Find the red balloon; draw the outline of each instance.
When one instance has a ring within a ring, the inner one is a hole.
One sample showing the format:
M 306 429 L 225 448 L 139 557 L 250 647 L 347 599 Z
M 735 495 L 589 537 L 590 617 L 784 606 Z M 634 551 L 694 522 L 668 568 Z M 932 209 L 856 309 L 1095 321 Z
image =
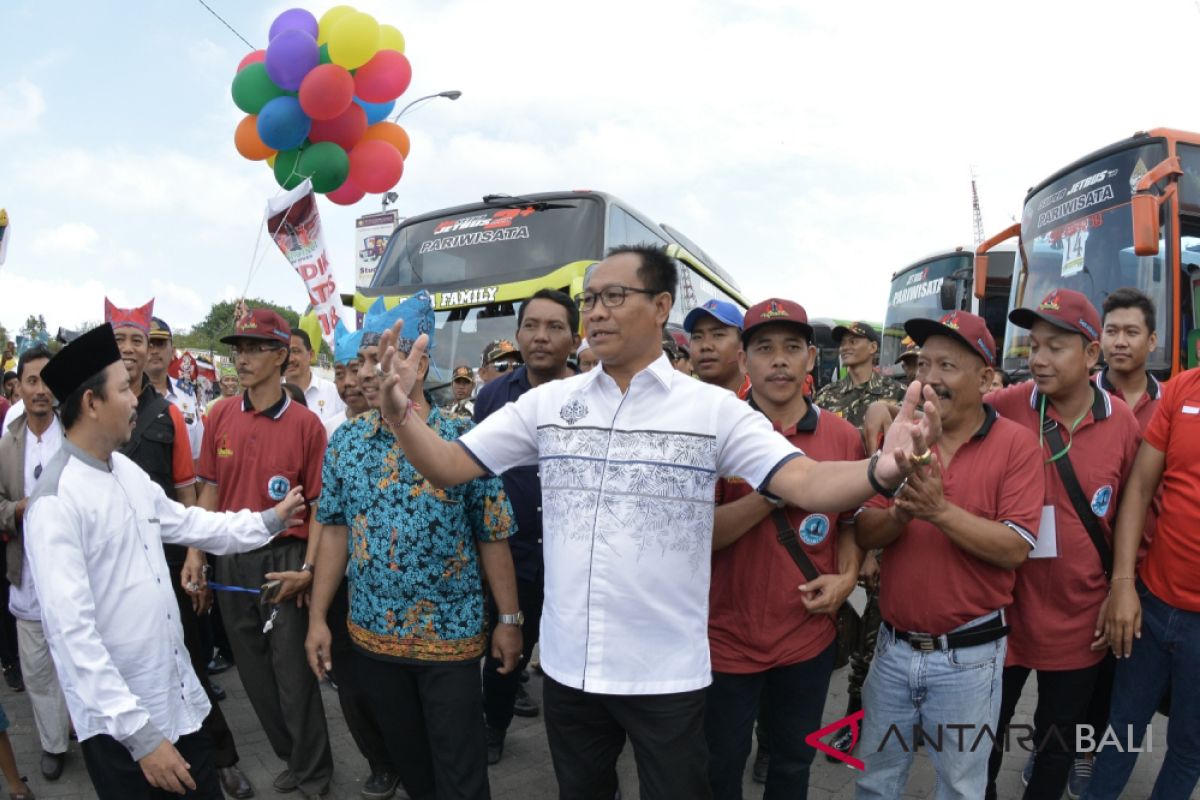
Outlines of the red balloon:
M 359 201 L 365 195 L 365 191 L 354 184 L 351 180 L 348 179 L 343 182 L 341 186 L 325 195 L 331 201 L 340 205 L 351 205 Z
M 261 63 L 265 61 L 265 50 L 260 50 L 253 51 L 242 58 L 237 68 L 239 72 L 248 65 L 254 63 Z
M 329 120 L 341 114 L 353 103 L 355 80 L 346 69 L 335 64 L 322 64 L 310 70 L 304 77 L 300 85 L 298 95 L 301 108 L 312 120 Z
M 329 141 L 337 144 L 348 152 L 358 144 L 367 128 L 366 112 L 358 104 L 353 103 L 341 114 L 329 120 L 313 120 L 309 138 L 313 142 Z
M 378 140 L 368 140 L 360 143 L 349 153 L 350 169 L 348 180 L 368 192 L 381 193 L 390 190 L 399 180 L 403 171 L 403 159 L 398 150 L 389 142 Z
M 412 69 L 410 63 L 404 54 L 391 50 L 380 50 L 365 64 L 356 70 L 354 77 L 356 95 L 363 101 L 374 103 L 380 103 L 397 99 L 408 87 L 412 78 Z

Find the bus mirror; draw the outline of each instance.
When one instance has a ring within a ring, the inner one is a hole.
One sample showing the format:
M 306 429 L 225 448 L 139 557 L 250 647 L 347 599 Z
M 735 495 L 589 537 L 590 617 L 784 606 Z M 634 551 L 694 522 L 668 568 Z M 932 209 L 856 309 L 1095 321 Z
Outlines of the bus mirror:
M 958 293 L 958 279 L 954 277 L 946 277 L 941 284 L 939 291 L 939 299 L 940 307 L 944 312 L 957 309 Z
M 1134 194 L 1131 199 L 1133 239 L 1135 256 L 1153 256 L 1159 254 L 1159 201 L 1151 194 Z

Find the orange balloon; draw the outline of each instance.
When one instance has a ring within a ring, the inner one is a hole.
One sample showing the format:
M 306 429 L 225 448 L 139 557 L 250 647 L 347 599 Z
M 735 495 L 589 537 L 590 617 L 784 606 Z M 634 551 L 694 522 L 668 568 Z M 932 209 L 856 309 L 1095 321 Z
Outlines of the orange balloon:
M 361 141 L 380 140 L 390 143 L 398 150 L 403 158 L 407 160 L 410 149 L 410 138 L 403 127 L 395 123 L 385 121 L 369 126 L 363 135 Z
M 256 123 L 257 115 L 248 115 L 238 124 L 235 133 L 235 145 L 239 153 L 246 159 L 256 161 L 262 161 L 274 155 L 276 151 L 263 143 L 257 131 Z

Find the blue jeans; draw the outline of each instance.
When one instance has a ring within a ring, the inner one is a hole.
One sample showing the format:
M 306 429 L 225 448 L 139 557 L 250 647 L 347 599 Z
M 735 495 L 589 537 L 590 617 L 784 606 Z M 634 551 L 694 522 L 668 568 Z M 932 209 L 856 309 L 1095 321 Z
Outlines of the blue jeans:
M 1134 640 L 1131 657 L 1117 662 L 1109 725 L 1124 748 L 1132 734 L 1134 747 L 1141 748 L 1144 735 L 1167 686 L 1171 686 L 1170 715 L 1167 730 L 1167 751 L 1151 794 L 1151 800 L 1189 797 L 1200 779 L 1200 657 L 1200 613 L 1174 608 L 1155 596 L 1139 579 L 1137 589 L 1142 609 L 1142 637 Z M 1088 800 L 1120 797 L 1136 762 L 1138 752 L 1121 753 L 1113 746 L 1098 751 L 1092 780 L 1084 797 Z
M 751 747 L 754 719 L 760 708 L 760 697 L 770 710 L 765 722 L 771 757 L 763 800 L 804 800 L 807 796 L 810 768 L 815 752 L 804 740 L 807 735 L 819 729 L 836 653 L 836 641 L 814 658 L 795 664 L 747 674 L 713 673 L 713 682 L 706 692 L 705 733 L 709 748 L 709 777 L 714 800 L 742 800 L 743 775 Z
M 1007 648 L 1006 636 L 982 645 L 943 651 L 921 652 L 880 626 L 874 660 L 863 691 L 865 713 L 862 740 L 856 753 L 865 763 L 865 771 L 857 780 L 856 799 L 902 797 L 912 763 L 918 729 L 921 733 L 937 775 L 936 799 L 959 798 L 977 800 L 985 795 L 987 766 L 1000 709 L 1003 667 Z M 997 616 L 993 613 L 962 625 L 958 630 L 972 627 Z

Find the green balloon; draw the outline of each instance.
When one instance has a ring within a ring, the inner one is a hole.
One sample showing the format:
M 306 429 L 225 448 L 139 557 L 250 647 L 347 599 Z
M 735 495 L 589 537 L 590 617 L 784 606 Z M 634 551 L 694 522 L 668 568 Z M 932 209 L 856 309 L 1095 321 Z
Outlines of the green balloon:
M 298 173 L 298 162 L 303 150 L 298 149 L 287 151 L 282 151 L 277 154 L 273 169 L 277 182 L 283 189 L 290 190 L 301 184 L 306 176 Z
M 300 176 L 312 178 L 313 190 L 319 193 L 325 193 L 336 190 L 348 178 L 349 168 L 349 159 L 344 149 L 332 142 L 318 142 L 305 147 L 301 153 L 295 170 Z
M 240 70 L 234 78 L 231 89 L 234 102 L 241 110 L 248 114 L 257 115 L 268 101 L 287 93 L 275 85 L 268 75 L 264 63 L 253 63 Z
M 319 64 L 328 64 L 333 62 L 329 54 L 328 43 L 320 45 L 319 50 Z

